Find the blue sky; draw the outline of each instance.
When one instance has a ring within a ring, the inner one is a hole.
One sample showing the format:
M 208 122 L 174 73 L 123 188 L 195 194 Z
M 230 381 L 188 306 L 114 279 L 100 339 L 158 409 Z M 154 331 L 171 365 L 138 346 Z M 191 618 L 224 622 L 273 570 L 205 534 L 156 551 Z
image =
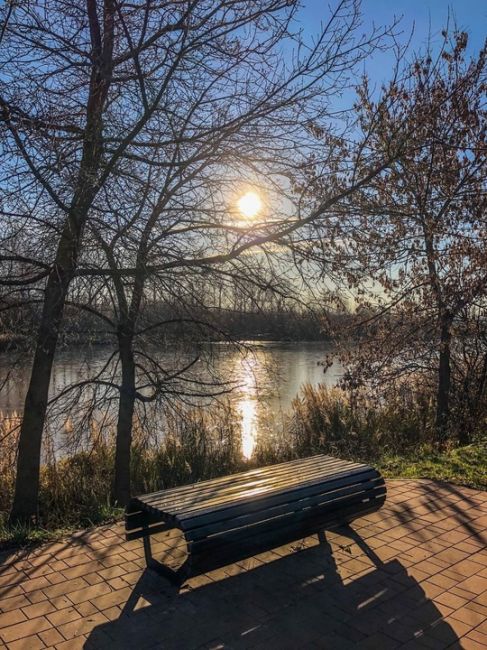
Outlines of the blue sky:
M 374 21 L 376 25 L 388 24 L 396 17 L 402 16 L 401 29 L 404 32 L 402 38 L 406 40 L 414 26 L 414 32 L 411 44 L 412 50 L 421 50 L 431 32 L 432 44 L 441 44 L 441 31 L 448 21 L 448 12 L 455 17 L 458 27 L 469 33 L 469 52 L 473 54 L 479 50 L 487 36 L 487 0 L 426 0 L 362 0 L 362 10 L 365 28 L 369 27 Z M 300 21 L 308 34 L 317 33 L 320 17 L 329 15 L 329 6 L 336 3 L 332 0 L 302 0 L 303 7 L 300 13 Z M 388 79 L 390 71 L 389 63 L 391 54 L 375 56 L 367 61 L 366 70 L 373 80 L 379 83 Z

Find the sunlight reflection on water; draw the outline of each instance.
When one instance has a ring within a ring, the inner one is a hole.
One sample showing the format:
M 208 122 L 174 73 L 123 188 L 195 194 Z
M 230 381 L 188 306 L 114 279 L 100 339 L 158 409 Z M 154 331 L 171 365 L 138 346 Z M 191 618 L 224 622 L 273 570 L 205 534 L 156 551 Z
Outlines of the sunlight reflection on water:
M 241 399 L 238 404 L 238 409 L 242 418 L 241 428 L 242 446 L 242 453 L 245 458 L 248 459 L 252 456 L 256 443 L 257 419 L 257 414 L 256 401 L 252 399 Z
M 248 459 L 252 456 L 257 440 L 258 419 L 257 412 L 257 403 L 258 401 L 256 379 L 256 370 L 259 370 L 260 362 L 256 356 L 250 356 L 241 360 L 241 380 L 239 386 L 241 394 L 237 402 L 237 409 L 241 415 L 241 429 L 242 451 L 244 457 Z

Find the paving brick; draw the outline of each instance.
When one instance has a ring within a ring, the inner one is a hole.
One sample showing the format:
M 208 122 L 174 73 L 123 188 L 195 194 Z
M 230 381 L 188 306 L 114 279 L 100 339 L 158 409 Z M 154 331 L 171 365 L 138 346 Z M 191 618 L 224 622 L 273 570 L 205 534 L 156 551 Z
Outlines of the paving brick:
M 14 641 L 8 644 L 8 650 L 36 650 L 41 649 L 46 647 L 43 641 L 37 635 L 33 635 L 28 637 Z
M 451 616 L 447 616 L 444 621 L 453 631 L 459 638 L 465 635 L 470 631 L 471 627 L 470 625 L 456 619 Z
M 465 559 L 460 562 L 455 564 L 451 567 L 452 571 L 456 572 L 457 574 L 469 577 L 477 574 L 481 575 L 482 569 L 482 565 L 476 562 L 474 562 L 468 559 Z
M 4 554 L 0 557 L 0 575 L 6 575 L 14 573 L 30 568 L 30 563 L 17 559 L 15 555 L 9 557 Z
M 8 586 L 0 587 L 0 600 L 15 596 L 19 596 L 25 593 L 22 588 L 21 584 L 12 585 Z
M 117 554 L 118 555 L 115 555 L 103 557 L 101 561 L 103 565 L 107 568 L 113 566 L 118 566 L 123 563 L 124 560 L 123 557 Z
M 16 609 L 11 611 L 0 614 L 0 629 L 6 627 L 11 626 L 17 623 L 22 622 L 27 620 L 27 618 L 24 614 L 20 609 Z
M 432 582 L 428 580 L 421 581 L 421 588 L 424 593 L 424 595 L 430 599 L 435 599 L 440 595 L 444 593 L 444 587 L 436 585 Z M 437 599 L 441 602 L 440 598 Z
M 428 581 L 445 588 L 443 589 L 448 589 L 456 585 L 456 581 L 446 576 L 442 573 L 432 575 Z
M 473 601 L 485 606 L 487 606 L 487 593 L 484 592 L 484 593 L 474 598 Z
M 58 627 L 63 624 L 79 619 L 81 615 L 76 608 L 71 606 L 66 608 L 46 615 L 48 619 L 54 627 Z
M 130 585 L 135 585 L 139 580 L 141 576 L 142 572 L 139 570 L 124 575 L 122 578 L 124 582 Z
M 473 599 L 475 595 L 473 593 L 460 588 L 457 586 L 453 586 L 449 591 L 454 594 L 468 601 Z
M 485 620 L 487 620 L 487 607 L 480 604 L 474 600 L 467 602 L 465 606 L 467 609 L 471 609 L 483 615 Z
M 47 595 L 45 594 L 43 590 L 35 590 L 28 593 L 28 598 L 31 604 L 38 603 L 46 600 L 47 599 Z
M 41 617 L 34 619 L 3 628 L 0 631 L 0 637 L 4 642 L 9 643 L 16 640 L 36 634 L 51 627 L 51 623 L 44 617 Z
M 450 564 L 456 563 L 467 558 L 467 553 L 459 550 L 453 547 L 449 547 L 451 548 L 446 549 L 435 555 L 435 559 L 443 560 Z
M 44 564 L 36 567 L 27 571 L 29 578 L 31 579 L 39 577 L 46 576 L 54 572 L 55 570 L 49 562 L 48 564 Z
M 91 601 L 100 611 L 125 602 L 129 597 L 131 593 L 131 589 L 127 587 L 111 593 L 107 595 L 101 596 L 96 598 Z
M 472 629 L 466 636 L 466 637 L 475 641 L 483 645 L 484 648 L 487 648 L 487 635 L 483 634 L 477 629 Z
M 81 650 L 85 648 L 86 640 L 86 636 L 79 636 L 59 644 L 55 646 L 56 650 Z
M 104 583 L 100 583 L 95 585 L 89 586 L 79 590 L 70 592 L 68 594 L 68 598 L 75 604 L 94 599 L 105 594 L 110 593 L 111 589 L 108 585 Z
M 34 552 L 32 552 L 26 556 L 30 565 L 29 569 L 25 569 L 28 573 L 34 567 L 41 567 L 46 565 L 53 557 L 49 554 L 44 554 L 40 553 L 36 555 Z
M 51 584 L 46 577 L 43 576 L 25 581 L 22 583 L 22 587 L 25 593 L 28 593 L 32 591 L 41 590 L 45 588 L 50 586 Z
M 47 647 L 52 647 L 60 643 L 64 642 L 64 638 L 56 629 L 52 628 L 51 629 L 41 632 L 38 635 Z
M 483 578 L 479 576 L 472 576 L 463 581 L 458 584 L 458 587 L 464 590 L 472 593 L 476 595 L 480 595 L 487 590 L 487 578 Z
M 463 637 L 457 647 L 462 650 L 485 650 L 485 646 L 473 639 L 471 639 L 468 635 Z
M 66 580 L 63 582 L 49 587 L 43 590 L 48 598 L 53 598 L 71 593 L 78 590 L 82 589 L 88 585 L 82 578 L 78 578 L 74 580 Z
M 120 577 L 118 577 L 108 581 L 106 584 L 108 585 L 111 590 L 115 591 L 126 587 L 127 583 Z M 240 572 L 242 571 L 242 570 L 239 566 Z M 232 565 L 235 566 L 237 565 Z
M 72 602 L 70 601 L 68 597 L 63 595 L 64 596 L 60 596 L 50 599 L 50 601 L 49 602 L 54 606 L 55 610 L 65 609 L 66 608 L 72 606 Z
M 104 582 L 104 579 L 96 572 L 94 572 L 87 575 L 84 575 L 83 578 L 89 585 L 95 585 Z
M 74 579 L 78 577 L 84 577 L 88 574 L 98 571 L 104 568 L 103 564 L 98 560 L 94 560 L 89 562 L 64 569 L 61 573 L 68 579 Z
M 446 541 L 450 545 L 454 544 L 458 547 L 458 543 L 468 538 L 468 533 L 465 531 L 459 531 L 455 530 L 441 534 L 438 538 L 439 541 Z
M 118 606 L 113 606 L 113 607 L 103 610 L 104 615 L 109 621 L 113 621 L 119 619 L 122 611 L 120 607 Z
M 115 566 L 108 567 L 98 571 L 99 575 L 105 580 L 107 580 L 118 577 L 122 575 L 127 572 L 126 569 L 119 565 L 113 565 Z M 136 565 L 130 569 L 133 570 L 137 568 Z
M 84 602 L 77 604 L 76 607 L 77 611 L 82 615 L 80 616 L 87 616 L 97 612 L 98 611 L 96 607 L 90 602 L 88 601 L 84 601 Z
M 100 612 L 81 618 L 69 623 L 61 625 L 57 628 L 58 630 L 66 640 L 70 640 L 81 635 L 88 634 L 94 628 L 99 625 L 107 622 L 109 620 Z
M 20 596 L 16 596 L 3 599 L 0 599 L 0 612 L 6 612 L 14 610 L 22 607 L 31 605 L 31 602 L 26 596 L 22 595 Z
M 71 556 L 63 558 L 65 562 L 69 567 L 73 567 L 88 563 L 93 559 L 86 554 L 77 553 Z
M 472 627 L 473 628 L 480 624 L 486 620 L 484 615 L 466 607 L 462 607 L 451 614 L 452 617 Z
M 435 602 L 443 604 L 455 610 L 460 608 L 464 606 L 468 602 L 467 600 L 456 595 L 450 592 L 444 592 L 435 598 Z
M 66 581 L 66 578 L 63 573 L 57 572 L 46 575 L 48 581 L 49 581 L 50 585 L 55 585 Z
M 5 574 L 0 574 L 0 588 L 15 585 L 19 585 L 27 579 L 25 572 L 21 571 L 12 571 Z
M 55 607 L 51 601 L 46 600 L 23 608 L 22 610 L 25 615 L 28 619 L 31 619 L 42 616 L 51 612 L 55 610 Z

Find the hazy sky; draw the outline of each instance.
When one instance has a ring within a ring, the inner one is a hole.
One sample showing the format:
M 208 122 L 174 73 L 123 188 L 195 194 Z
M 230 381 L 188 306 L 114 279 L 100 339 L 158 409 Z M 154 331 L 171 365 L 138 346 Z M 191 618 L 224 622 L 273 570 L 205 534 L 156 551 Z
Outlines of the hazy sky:
M 431 32 L 432 43 L 441 44 L 441 31 L 448 21 L 448 10 L 455 17 L 458 27 L 469 33 L 469 49 L 471 53 L 478 52 L 487 36 L 487 0 L 417 0 L 362 0 L 362 10 L 364 21 L 364 28 L 370 27 L 373 22 L 377 25 L 389 24 L 395 17 L 403 16 L 400 29 L 404 32 L 402 38 L 406 40 L 414 26 L 414 32 L 411 45 L 413 50 L 420 50 Z M 334 0 L 302 0 L 303 8 L 300 13 L 301 21 L 306 31 L 311 34 L 316 33 L 319 27 L 320 17 L 329 15 L 329 5 L 335 6 Z M 378 55 L 367 61 L 366 70 L 376 82 L 387 81 L 390 70 L 388 64 L 391 60 L 387 55 Z

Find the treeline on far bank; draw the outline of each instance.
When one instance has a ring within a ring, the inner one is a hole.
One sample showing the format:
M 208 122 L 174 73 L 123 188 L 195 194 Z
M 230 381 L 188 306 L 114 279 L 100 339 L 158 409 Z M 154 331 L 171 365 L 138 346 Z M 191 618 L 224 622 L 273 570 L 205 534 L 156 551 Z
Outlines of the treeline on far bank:
M 155 344 L 182 338 L 195 341 L 252 340 L 308 341 L 319 340 L 330 340 L 334 333 L 353 323 L 354 317 L 348 312 L 307 310 L 297 309 L 290 306 L 266 306 L 252 310 L 217 307 L 206 309 L 196 306 L 181 310 L 177 305 L 166 302 L 157 302 L 145 304 L 141 319 L 142 327 L 151 332 L 150 341 Z M 61 336 L 65 344 L 103 344 L 112 342 L 116 332 L 107 327 L 107 322 L 101 320 L 99 314 L 112 317 L 111 308 L 100 304 L 96 309 L 97 313 L 67 305 Z M 39 305 L 27 303 L 5 311 L 0 317 L 0 351 L 29 347 L 30 340 L 39 320 Z

